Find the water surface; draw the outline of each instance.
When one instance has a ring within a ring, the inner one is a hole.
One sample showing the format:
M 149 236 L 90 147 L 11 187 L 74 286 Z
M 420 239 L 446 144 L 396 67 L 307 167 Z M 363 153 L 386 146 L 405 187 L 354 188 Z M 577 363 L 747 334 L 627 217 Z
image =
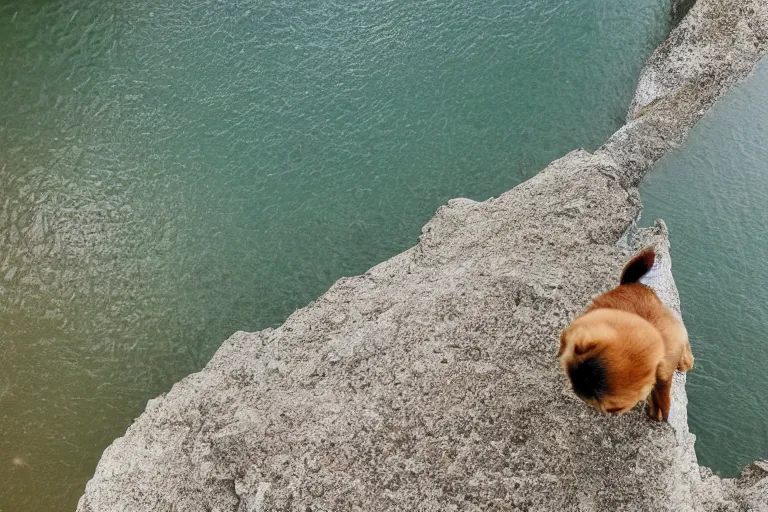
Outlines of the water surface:
M 729 92 L 695 127 L 681 149 L 668 155 L 650 172 L 641 188 L 644 205 L 643 224 L 648 225 L 654 218 L 664 218 L 670 230 L 674 273 L 681 297 L 682 309 L 696 361 L 687 381 L 690 428 L 697 435 L 696 450 L 699 462 L 724 476 L 737 476 L 745 465 L 756 459 L 768 459 L 768 284 L 768 95 L 768 61 L 763 61 L 746 83 Z
M 41 1 L 6 0 L 0 7 L 0 433 L 0 511 L 72 510 L 103 449 L 143 410 L 146 400 L 168 389 L 174 381 L 202 367 L 222 341 L 236 329 L 255 330 L 278 324 L 293 310 L 312 301 L 340 276 L 357 274 L 415 243 L 420 229 L 440 204 L 457 195 L 481 200 L 502 193 L 573 148 L 597 148 L 623 122 L 638 73 L 653 48 L 665 37 L 669 0 L 610 0 L 362 1 L 273 0 Z

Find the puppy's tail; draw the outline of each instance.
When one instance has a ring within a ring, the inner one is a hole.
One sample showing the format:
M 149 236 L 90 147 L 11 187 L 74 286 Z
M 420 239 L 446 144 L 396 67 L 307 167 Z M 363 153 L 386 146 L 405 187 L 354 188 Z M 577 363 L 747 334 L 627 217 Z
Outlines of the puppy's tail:
M 656 255 L 653 247 L 647 247 L 635 256 L 627 263 L 622 271 L 620 278 L 620 284 L 622 285 L 636 283 L 653 267 Z

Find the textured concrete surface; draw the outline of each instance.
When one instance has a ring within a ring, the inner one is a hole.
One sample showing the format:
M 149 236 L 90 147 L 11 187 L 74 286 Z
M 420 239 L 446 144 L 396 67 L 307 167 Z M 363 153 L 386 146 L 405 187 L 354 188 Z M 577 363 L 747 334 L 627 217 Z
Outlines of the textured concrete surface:
M 555 360 L 559 331 L 596 295 L 612 287 L 632 249 L 652 242 L 660 250 L 666 278 L 657 291 L 667 304 L 678 308 L 664 225 L 636 232 L 632 227 L 641 207 L 636 187 L 651 164 L 681 141 L 693 124 L 730 85 L 746 76 L 768 44 L 768 3 L 761 1 L 700 0 L 654 55 L 643 73 L 627 124 L 597 152 L 574 151 L 515 189 L 483 203 L 457 198 L 441 208 L 423 230 L 418 245 L 356 277 L 342 279 L 311 305 L 294 313 L 280 328 L 253 333 L 238 332 L 225 342 L 204 370 L 177 383 L 169 393 L 149 402 L 145 413 L 106 450 L 79 504 L 78 511 L 196 511 L 561 510 L 651 511 L 662 510 L 768 510 L 768 463 L 754 463 L 739 480 L 722 480 L 697 465 L 687 422 L 683 377 L 677 377 L 670 424 L 651 423 L 640 407 L 621 417 L 600 415 L 572 396 Z

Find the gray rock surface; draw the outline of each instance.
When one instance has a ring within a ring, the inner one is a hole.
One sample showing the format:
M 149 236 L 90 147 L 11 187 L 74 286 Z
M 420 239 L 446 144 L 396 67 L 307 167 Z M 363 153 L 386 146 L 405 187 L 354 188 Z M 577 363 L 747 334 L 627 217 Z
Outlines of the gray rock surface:
M 768 510 L 768 463 L 754 463 L 739 480 L 722 480 L 697 465 L 687 421 L 683 376 L 677 378 L 670 424 L 647 421 L 641 406 L 621 417 L 599 415 L 574 397 L 554 360 L 559 332 L 594 296 L 613 286 L 623 263 L 634 248 L 653 242 L 660 249 L 667 279 L 658 292 L 671 307 L 680 307 L 671 274 L 665 226 L 636 231 L 633 227 L 641 207 L 636 187 L 651 164 L 681 141 L 693 124 L 731 84 L 744 78 L 768 47 L 768 4 L 763 0 L 700 0 L 654 55 L 642 75 L 627 123 L 595 154 L 577 150 L 554 162 L 535 177 L 495 199 L 480 203 L 464 199 L 451 200 L 423 229 L 418 245 L 356 277 L 341 279 L 313 304 L 296 312 L 278 329 L 232 335 L 203 370 L 177 383 L 168 394 L 152 400 L 130 429 L 106 450 L 78 506 L 79 511 L 199 511 L 558 510 L 758 510 Z

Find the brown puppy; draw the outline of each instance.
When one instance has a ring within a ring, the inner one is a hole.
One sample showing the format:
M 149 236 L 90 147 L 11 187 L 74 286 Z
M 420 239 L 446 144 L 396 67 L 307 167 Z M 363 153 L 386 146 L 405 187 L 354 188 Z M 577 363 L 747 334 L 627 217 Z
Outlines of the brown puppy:
M 654 266 L 655 256 L 654 248 L 646 248 L 633 258 L 623 269 L 618 287 L 594 299 L 584 314 L 573 321 L 562 333 L 558 355 L 561 364 L 568 377 L 577 396 L 602 412 L 622 414 L 630 410 L 640 401 L 648 398 L 648 413 L 651 418 L 659 421 L 668 419 L 672 378 L 675 370 L 688 371 L 693 367 L 694 359 L 689 345 L 687 332 L 681 321 L 661 302 L 652 289 L 639 282 Z

